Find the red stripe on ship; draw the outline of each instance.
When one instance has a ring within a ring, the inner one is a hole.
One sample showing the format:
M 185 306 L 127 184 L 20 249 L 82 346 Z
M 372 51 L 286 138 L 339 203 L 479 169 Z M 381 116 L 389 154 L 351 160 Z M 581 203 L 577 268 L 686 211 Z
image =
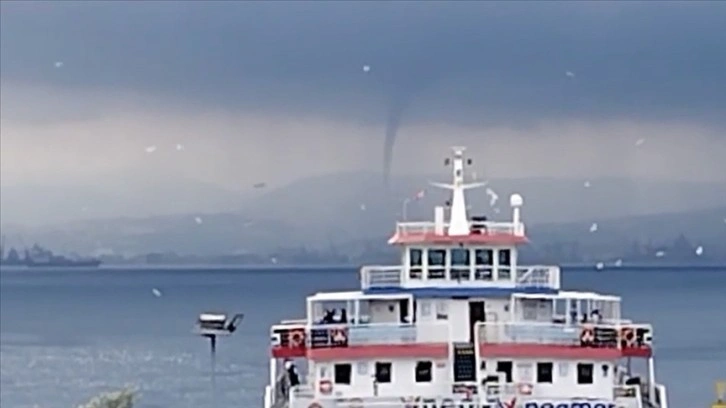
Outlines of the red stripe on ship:
M 429 343 L 427 344 L 409 344 L 356 346 L 328 348 L 317 348 L 313 349 L 281 347 L 272 347 L 272 356 L 276 358 L 306 358 L 316 360 L 386 358 L 428 357 L 433 358 L 449 358 L 449 345 L 445 343 Z M 612 348 L 597 348 L 555 345 L 502 344 L 482 344 L 479 349 L 481 357 L 542 357 L 572 359 L 595 359 L 608 360 L 626 357 L 641 357 L 646 358 L 652 356 L 652 349 L 648 347 L 620 349 Z
M 570 359 L 600 359 L 605 360 L 622 358 L 623 357 L 651 357 L 652 351 L 649 347 L 621 349 L 604 347 L 600 348 L 574 346 L 554 345 L 521 344 L 482 344 L 479 349 L 481 357 L 544 357 Z

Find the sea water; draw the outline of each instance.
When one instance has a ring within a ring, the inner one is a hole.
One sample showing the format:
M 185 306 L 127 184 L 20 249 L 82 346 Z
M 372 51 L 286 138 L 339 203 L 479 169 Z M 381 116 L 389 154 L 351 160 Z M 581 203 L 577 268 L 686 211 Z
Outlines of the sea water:
M 318 291 L 345 290 L 359 286 L 356 269 L 284 269 L 102 270 L 88 271 L 0 271 L 0 407 L 5 408 L 73 408 L 102 392 L 132 386 L 140 392 L 137 407 L 202 408 L 211 406 L 209 343 L 191 333 L 197 316 L 202 311 L 244 312 L 245 320 L 235 334 L 218 342 L 215 408 L 261 408 L 263 388 L 268 378 L 269 326 L 280 320 L 305 317 L 305 296 Z M 635 271 L 623 269 L 606 271 L 563 271 L 563 286 L 569 289 L 592 290 L 622 295 L 624 316 L 638 322 L 653 323 L 657 378 L 669 387 L 670 408 L 706 407 L 714 398 L 713 381 L 726 377 L 726 271 Z

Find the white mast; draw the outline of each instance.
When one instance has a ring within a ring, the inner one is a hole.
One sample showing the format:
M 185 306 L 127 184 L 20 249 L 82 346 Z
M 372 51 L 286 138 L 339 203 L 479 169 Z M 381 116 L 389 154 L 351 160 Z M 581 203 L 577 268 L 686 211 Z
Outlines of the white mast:
M 464 155 L 465 147 L 453 147 L 453 160 L 451 161 L 453 176 L 453 180 L 452 184 L 436 183 L 430 183 L 438 187 L 452 190 L 452 194 L 448 235 L 453 236 L 470 234 L 470 226 L 467 214 L 467 209 L 464 190 L 472 188 L 481 187 L 487 184 L 487 182 L 464 184 L 464 168 L 465 164 Z M 449 158 L 444 164 L 449 165 Z M 471 164 L 471 160 L 468 160 L 466 164 Z

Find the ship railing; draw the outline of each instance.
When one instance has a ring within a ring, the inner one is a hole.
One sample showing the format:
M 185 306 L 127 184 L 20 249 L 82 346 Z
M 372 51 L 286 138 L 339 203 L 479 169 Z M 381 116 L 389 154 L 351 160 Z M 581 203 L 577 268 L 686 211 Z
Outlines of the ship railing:
M 641 398 L 641 388 L 637 385 L 616 385 L 614 388 L 614 396 L 616 400 L 631 400 L 639 401 Z
M 399 265 L 393 266 L 365 266 L 361 268 L 361 284 L 363 289 L 366 289 L 374 287 L 401 287 L 403 280 L 403 267 Z
M 469 223 L 471 231 L 477 231 L 481 234 L 498 235 L 509 235 L 524 236 L 524 226 L 522 223 L 516 224 L 512 222 L 470 221 Z M 398 222 L 396 225 L 396 235 L 425 235 L 436 234 L 436 223 L 431 221 L 419 221 L 417 222 Z M 441 224 L 445 236 L 449 226 L 449 222 L 445 222 Z
M 406 271 L 404 267 L 400 265 L 384 266 L 363 266 L 360 271 L 361 285 L 363 290 L 372 288 L 391 287 L 400 287 L 406 284 L 426 285 L 426 281 L 409 279 L 405 275 Z M 517 267 L 514 286 L 521 288 L 545 288 L 560 289 L 560 268 L 556 266 L 538 265 L 530 266 L 525 265 Z M 453 280 L 432 280 L 429 284 L 438 286 L 447 285 L 453 286 L 472 285 L 495 285 L 512 284 L 511 281 L 503 281 L 467 280 L 461 281 Z M 476 266 L 470 266 L 471 276 L 475 276 Z
M 668 408 L 668 402 L 667 397 L 666 388 L 663 384 L 659 384 L 655 383 L 655 394 L 653 400 L 651 401 L 655 406 L 657 408 Z
M 310 327 L 307 346 L 311 348 L 320 348 L 373 345 L 419 344 L 430 343 L 449 344 L 449 325 L 445 322 L 433 322 L 431 323 L 382 323 L 360 324 L 332 324 L 314 325 Z
M 522 287 L 550 288 L 559 289 L 560 287 L 560 269 L 558 266 L 537 265 L 533 266 L 518 266 L 516 272 L 516 287 Z
M 627 348 L 650 347 L 652 339 L 652 326 L 648 324 L 601 324 L 579 323 L 575 324 L 519 321 L 513 322 L 483 322 L 477 323 L 477 332 L 479 344 L 523 344 L 600 347 L 607 348 Z

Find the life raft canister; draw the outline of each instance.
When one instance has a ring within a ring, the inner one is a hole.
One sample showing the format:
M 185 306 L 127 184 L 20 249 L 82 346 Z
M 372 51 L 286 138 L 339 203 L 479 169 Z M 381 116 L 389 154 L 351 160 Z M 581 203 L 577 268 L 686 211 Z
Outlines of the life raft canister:
M 456 408 L 456 405 L 452 398 L 444 398 L 441 403 L 441 408 Z
M 418 406 L 418 402 L 420 401 L 421 397 L 415 397 L 411 396 L 409 397 L 401 397 L 401 400 L 404 404 L 404 408 L 417 408 Z

